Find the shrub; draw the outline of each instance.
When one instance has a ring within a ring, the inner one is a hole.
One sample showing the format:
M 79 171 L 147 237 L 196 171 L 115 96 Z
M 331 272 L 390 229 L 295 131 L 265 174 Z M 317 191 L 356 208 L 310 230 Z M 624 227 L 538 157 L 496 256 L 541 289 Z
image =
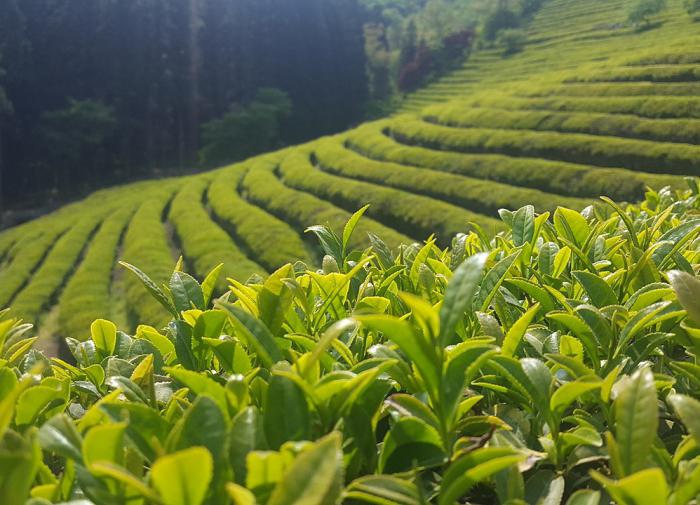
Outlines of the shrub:
M 466 129 L 453 128 L 434 125 L 408 118 L 392 121 L 391 130 L 392 134 L 409 142 L 427 147 L 470 152 L 491 152 L 510 155 L 546 158 L 572 162 L 582 162 L 604 167 L 631 167 L 637 170 L 684 175 L 694 175 L 700 173 L 700 147 L 680 144 L 664 143 L 580 134 L 565 134 L 553 132 L 494 130 L 480 128 Z
M 133 216 L 125 233 L 119 259 L 131 263 L 137 262 L 142 270 L 159 284 L 166 282 L 177 259 L 177 254 L 169 242 L 163 217 L 176 190 L 181 185 L 173 181 L 157 181 L 157 190 L 149 192 L 149 196 L 138 208 Z M 168 321 L 168 314 L 158 302 L 144 290 L 137 279 L 130 276 L 124 276 L 124 269 L 119 269 L 115 274 L 119 289 L 123 291 L 126 302 L 126 310 L 131 329 L 135 328 L 137 323 L 159 326 Z
M 700 0 L 685 0 L 684 5 L 688 13 L 696 20 L 700 19 Z
M 670 96 L 659 97 L 651 96 L 619 96 L 615 97 L 599 96 L 556 96 L 548 98 L 538 97 L 522 98 L 497 95 L 490 98 L 480 98 L 465 102 L 465 104 L 480 107 L 490 107 L 506 109 L 523 110 L 533 109 L 542 110 L 581 112 L 598 112 L 612 114 L 628 114 L 646 118 L 665 119 L 700 118 L 700 99 L 692 97 Z
M 670 65 L 646 66 L 615 68 L 576 77 L 567 80 L 564 82 L 630 82 L 639 81 L 662 82 L 681 82 L 696 81 L 700 80 L 700 69 L 697 65 L 691 64 L 684 65 L 680 64 L 672 64 Z
M 348 212 L 314 195 L 293 189 L 282 183 L 275 174 L 282 157 L 278 155 L 259 159 L 252 163 L 250 168 L 243 180 L 241 187 L 248 199 L 265 210 L 298 229 L 304 229 L 308 223 L 317 222 L 335 229 L 340 229 L 350 216 Z M 353 236 L 351 243 L 352 247 L 364 247 L 369 246 L 368 233 L 379 235 L 392 247 L 409 242 L 409 238 L 397 232 L 370 219 L 364 219 L 358 229 L 358 233 Z
M 286 157 L 280 165 L 280 172 L 286 183 L 291 187 L 310 192 L 326 199 L 341 207 L 348 209 L 360 207 L 371 202 L 368 215 L 388 226 L 416 239 L 435 233 L 441 245 L 447 245 L 452 236 L 469 228 L 468 223 L 473 222 L 492 233 L 499 224 L 495 219 L 474 213 L 447 203 L 411 193 L 377 185 L 329 175 L 314 167 L 309 159 L 309 153 L 298 152 Z
M 418 168 L 392 163 L 374 161 L 335 143 L 323 143 L 314 152 L 318 161 L 318 167 L 327 172 L 359 180 L 376 183 L 435 198 L 487 216 L 495 216 L 500 208 L 516 208 L 528 203 L 533 204 L 538 212 L 552 211 L 559 206 L 567 206 L 581 209 L 590 204 L 590 200 L 565 197 L 532 189 L 517 187 L 486 180 L 471 178 L 426 168 Z
M 39 229 L 28 233 L 13 246 L 15 252 L 7 265 L 0 274 L 0 303 L 7 305 L 28 282 L 35 269 L 40 265 L 55 243 L 66 231 L 70 222 L 65 222 L 61 225 L 61 219 L 51 219 L 43 222 Z
M 230 228 L 237 240 L 245 244 L 246 248 L 257 261 L 270 271 L 276 270 L 293 258 L 308 264 L 314 262 L 299 234 L 286 223 L 269 214 L 258 207 L 249 203 L 239 195 L 239 186 L 248 168 L 246 165 L 237 165 L 221 171 L 213 180 L 208 190 L 208 199 L 214 215 L 224 228 Z
M 55 243 L 31 278 L 31 282 L 17 294 L 13 302 L 13 308 L 18 315 L 30 321 L 35 321 L 42 310 L 46 308 L 75 266 L 97 227 L 103 219 L 104 214 L 97 212 L 88 215 L 72 225 Z
M 413 60 L 402 67 L 399 73 L 398 84 L 399 91 L 408 92 L 416 90 L 420 85 L 424 83 L 432 71 L 434 62 L 432 53 L 429 48 L 425 46 L 421 46 L 418 50 Z
M 666 8 L 666 0 L 636 0 L 632 5 L 628 14 L 628 21 L 636 25 L 643 23 L 648 26 L 650 23 L 651 17 L 657 14 Z
M 516 13 L 506 8 L 499 7 L 490 13 L 484 22 L 483 31 L 483 36 L 486 41 L 491 42 L 495 41 L 502 30 L 513 29 L 519 27 L 519 19 Z
M 169 216 L 177 236 L 176 246 L 178 246 L 191 263 L 195 272 L 202 276 L 223 262 L 223 274 L 217 288 L 218 292 L 225 289 L 226 283 L 225 279 L 230 277 L 246 279 L 252 275 L 265 273 L 265 269 L 247 257 L 236 244 L 228 233 L 212 221 L 203 203 L 212 175 L 208 173 L 206 177 L 201 176 L 189 178 L 174 197 L 170 209 Z
M 521 52 L 524 48 L 527 41 L 527 35 L 524 30 L 516 29 L 508 29 L 500 32 L 498 38 L 499 45 L 503 47 L 503 56 L 509 56 Z
M 115 318 L 116 308 L 111 301 L 113 272 L 124 231 L 134 213 L 134 206 L 124 206 L 105 219 L 89 244 L 82 260 L 72 276 L 67 281 L 58 301 L 60 335 L 78 338 L 86 338 L 87 334 L 81 335 L 92 321 L 100 317 Z
M 579 133 L 587 133 L 596 135 L 634 138 L 664 142 L 673 142 L 693 144 L 700 144 L 700 122 L 696 119 L 675 119 L 671 121 L 667 119 L 648 119 L 629 114 L 604 114 L 588 112 L 560 112 L 553 110 L 505 110 L 501 108 L 482 108 L 469 105 L 450 104 L 429 107 L 423 110 L 422 116 L 427 121 L 449 126 L 517 129 Z M 498 104 L 504 106 L 508 104 Z
M 642 197 L 646 183 L 657 187 L 682 182 L 681 178 L 636 173 L 628 170 L 599 168 L 578 164 L 533 158 L 512 157 L 498 154 L 480 154 L 439 151 L 401 143 L 381 133 L 382 128 L 388 126 L 390 122 L 380 122 L 364 126 L 349 136 L 349 146 L 372 159 L 390 161 L 418 167 L 423 167 L 516 185 L 570 196 L 589 197 L 603 194 L 620 199 L 636 201 Z
M 233 104 L 230 110 L 220 118 L 214 119 L 202 125 L 202 147 L 199 154 L 201 162 L 208 166 L 220 165 L 243 159 L 274 148 L 280 141 L 280 123 L 291 114 L 292 104 L 287 94 L 280 90 L 269 88 L 261 88 L 257 93 L 255 99 L 243 106 L 239 104 Z
M 394 253 L 378 240 L 364 252 L 349 248 L 361 211 L 351 217 L 340 236 L 324 226 L 314 227 L 326 254 L 325 271 L 297 271 L 288 264 L 260 283 L 232 286 L 227 298 L 212 299 L 213 277 L 201 283 L 181 271 L 174 271 L 165 289 L 138 274 L 174 320 L 162 329 L 142 326 L 129 335 L 107 320 L 93 321 L 88 342 L 67 341 L 77 365 L 48 358 L 31 347 L 30 328 L 0 314 L 0 389 L 2 466 L 0 500 L 3 504 L 89 502 L 110 505 L 128 502 L 173 504 L 404 503 L 413 505 L 467 503 L 527 503 L 543 497 L 557 503 L 691 504 L 698 493 L 697 421 L 700 411 L 697 370 L 700 282 L 693 271 L 698 265 L 698 182 L 688 192 L 650 191 L 641 206 L 622 208 L 610 201 L 581 213 L 560 207 L 553 216 L 537 215 L 529 205 L 502 215 L 507 230 L 490 240 L 475 233 L 456 237 L 450 250 L 439 250 L 432 241 Z

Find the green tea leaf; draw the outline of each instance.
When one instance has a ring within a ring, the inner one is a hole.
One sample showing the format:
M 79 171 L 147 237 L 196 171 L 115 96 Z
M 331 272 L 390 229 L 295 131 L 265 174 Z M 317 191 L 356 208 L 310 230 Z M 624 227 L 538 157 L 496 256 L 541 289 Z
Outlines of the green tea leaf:
M 104 356 L 114 355 L 117 339 L 117 329 L 115 324 L 110 321 L 99 319 L 91 323 L 91 336 L 98 350 L 100 350 Z
M 467 259 L 456 269 L 448 285 L 440 312 L 440 324 L 439 345 L 444 346 L 449 340 L 458 322 L 462 320 L 465 312 L 471 311 L 474 297 L 483 274 L 488 255 L 484 253 L 479 253 Z
M 267 392 L 266 408 L 263 418 L 266 437 L 271 447 L 276 450 L 284 443 L 288 441 L 308 440 L 310 436 L 310 415 L 306 397 L 298 385 L 287 377 L 274 374 L 271 379 Z
M 164 456 L 158 459 L 154 464 L 151 471 L 151 476 L 154 486 L 165 503 L 169 505 L 201 505 L 206 497 L 213 474 L 213 462 L 211 454 L 204 447 L 193 447 L 188 449 Z
M 205 309 L 204 295 L 201 287 L 197 281 L 191 276 L 183 272 L 174 271 L 170 279 L 169 286 L 176 309 L 181 312 L 196 308 L 201 310 Z
M 317 442 L 310 448 L 302 452 L 296 459 L 275 488 L 269 500 L 267 505 L 333 505 L 339 502 L 343 484 L 343 454 L 341 450 L 341 436 L 337 433 L 332 433 Z
M 644 468 L 654 440 L 659 422 L 656 389 L 652 372 L 648 367 L 644 367 L 617 384 L 617 397 L 614 402 L 615 427 L 616 437 L 619 446 L 621 462 L 625 475 L 630 475 Z

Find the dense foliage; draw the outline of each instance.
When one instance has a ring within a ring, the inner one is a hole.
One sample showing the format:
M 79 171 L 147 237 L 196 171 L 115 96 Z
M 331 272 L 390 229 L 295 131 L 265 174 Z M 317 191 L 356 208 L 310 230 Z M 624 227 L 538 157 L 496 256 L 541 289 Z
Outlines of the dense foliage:
M 261 87 L 276 87 L 287 93 L 295 106 L 290 122 L 282 129 L 284 142 L 297 142 L 342 129 L 360 119 L 366 88 L 362 25 L 366 16 L 357 0 L 182 0 L 123 0 L 3 0 L 0 4 L 0 50 L 2 54 L 0 82 L 13 106 L 13 115 L 0 123 L 0 153 L 3 159 L 4 194 L 16 203 L 25 195 L 54 189 L 56 181 L 72 181 L 59 187 L 63 196 L 73 196 L 82 186 L 95 187 L 148 175 L 179 173 L 196 167 L 198 150 L 204 145 L 200 136 L 201 125 L 222 115 L 234 104 L 249 104 Z M 110 128 L 95 130 L 93 138 L 84 138 L 85 129 L 104 117 L 108 109 Z M 56 138 L 51 118 L 69 117 Z M 96 106 L 77 108 L 71 100 Z
M 107 320 L 95 320 L 88 331 L 67 340 L 72 360 L 50 359 L 32 348 L 31 327 L 3 313 L 0 328 L 0 501 L 6 505 L 66 502 L 105 504 L 367 504 L 539 503 L 652 505 L 689 503 L 700 495 L 700 365 L 700 281 L 695 277 L 699 262 L 700 200 L 697 181 L 689 180 L 690 191 L 648 191 L 644 203 L 624 209 L 609 200 L 578 212 L 564 208 L 538 215 L 531 206 L 500 213 L 507 230 L 490 239 L 478 229 L 455 237 L 449 250 L 436 247 L 434 239 L 393 250 L 373 234 L 370 249 L 353 250 L 349 243 L 366 207 L 351 217 L 340 235 L 325 226 L 310 227 L 326 253 L 321 271 L 308 270 L 304 264 L 286 265 L 264 280 L 242 283 L 230 278 L 230 291 L 222 298 L 212 299 L 220 266 L 199 283 L 178 268 L 161 288 L 135 267 L 124 264 L 173 318 L 161 329 L 143 325 L 129 336 Z

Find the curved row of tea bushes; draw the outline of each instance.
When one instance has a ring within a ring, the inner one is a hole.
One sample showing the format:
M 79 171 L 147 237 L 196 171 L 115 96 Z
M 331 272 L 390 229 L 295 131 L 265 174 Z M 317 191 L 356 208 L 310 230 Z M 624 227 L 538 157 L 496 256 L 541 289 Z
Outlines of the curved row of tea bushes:
M 179 272 L 159 297 L 175 317 L 161 329 L 121 332 L 115 323 L 100 318 L 84 330 L 91 336 L 85 343 L 67 342 L 75 364 L 53 359 L 34 348 L 31 330 L 0 311 L 0 341 L 19 340 L 11 349 L 0 344 L 0 484 L 2 505 L 509 505 L 696 505 L 700 496 L 700 394 L 697 359 L 700 324 L 699 180 L 692 180 L 689 191 L 649 191 L 640 205 L 601 204 L 584 213 L 562 207 L 550 216 L 537 216 L 529 206 L 503 215 L 505 230 L 490 240 L 469 232 L 444 251 L 430 243 L 397 250 L 392 262 L 383 247 L 347 251 L 329 250 L 328 270 L 304 271 L 289 266 L 249 286 L 232 286 L 226 299 L 203 301 L 203 285 Z M 325 239 L 346 244 L 348 238 L 323 229 Z
M 696 65 L 687 65 L 678 64 L 674 65 L 669 65 L 622 67 L 596 72 L 591 75 L 581 75 L 567 79 L 563 82 L 632 82 L 639 81 L 662 82 L 691 82 L 700 80 L 700 68 Z
M 409 117 L 391 122 L 390 130 L 393 135 L 405 142 L 433 148 L 456 151 L 484 153 L 489 152 L 501 154 L 552 159 L 571 162 L 581 162 L 604 167 L 628 167 L 634 170 L 681 175 L 700 175 L 700 146 L 655 142 L 580 134 L 507 130 L 498 130 L 479 128 L 455 128 L 431 124 Z
M 700 119 L 647 119 L 632 115 L 591 113 L 587 112 L 561 112 L 534 110 L 508 110 L 497 108 L 478 108 L 462 105 L 448 104 L 428 107 L 422 111 L 422 118 L 427 121 L 448 126 L 514 129 L 576 133 L 631 138 L 655 141 L 700 144 Z
M 20 316 L 28 320 L 35 320 L 42 310 L 48 306 L 74 270 L 83 252 L 90 242 L 96 230 L 106 214 L 95 209 L 93 213 L 87 213 L 59 238 L 39 268 L 33 274 L 30 283 L 19 292 L 12 303 L 13 309 Z
M 220 263 L 224 264 L 223 271 L 219 281 L 218 289 L 225 289 L 229 276 L 244 281 L 254 274 L 265 274 L 265 269 L 246 256 L 232 239 L 230 235 L 212 220 L 203 204 L 203 199 L 210 182 L 210 176 L 206 177 L 199 176 L 186 179 L 184 183 L 172 201 L 169 216 L 179 240 L 178 247 L 197 274 L 203 277 Z
M 469 222 L 474 222 L 492 234 L 501 224 L 495 219 L 463 209 L 447 203 L 411 193 L 377 185 L 329 175 L 314 167 L 309 158 L 309 153 L 298 150 L 285 158 L 280 165 L 280 173 L 287 185 L 322 197 L 347 210 L 357 209 L 366 203 L 372 202 L 368 214 L 384 224 L 417 239 L 426 239 L 432 232 L 437 235 L 440 243 L 448 244 L 447 240 L 458 233 L 466 232 Z
M 17 241 L 14 235 L 15 234 L 7 233 L 0 236 L 0 267 L 4 265 L 6 261 L 11 258 L 13 249 Z
M 640 56 L 627 60 L 625 64 L 629 66 L 633 66 L 660 65 L 665 64 L 672 65 L 677 64 L 682 65 L 687 64 L 700 63 L 700 51 L 695 50 L 684 47 L 681 51 L 661 53 L 657 50 L 646 55 Z
M 562 196 L 533 189 L 513 186 L 484 179 L 473 178 L 425 168 L 420 168 L 394 163 L 371 160 L 335 142 L 323 142 L 314 151 L 320 168 L 327 172 L 345 177 L 385 185 L 445 201 L 488 216 L 495 216 L 500 208 L 519 208 L 528 204 L 534 205 L 538 212 L 553 211 L 558 206 L 563 206 L 580 209 L 590 204 L 590 200 Z
M 218 172 L 212 181 L 207 193 L 209 204 L 218 221 L 226 228 L 231 227 L 235 237 L 245 244 L 252 257 L 269 271 L 273 271 L 285 264 L 293 257 L 307 264 L 314 264 L 313 260 L 303 241 L 297 232 L 286 223 L 240 197 L 238 189 L 247 169 L 246 165 L 236 165 Z
M 277 217 L 291 224 L 298 229 L 304 229 L 311 223 L 317 223 L 329 226 L 335 230 L 341 230 L 352 214 L 314 195 L 288 187 L 279 180 L 275 173 L 282 156 L 259 158 L 251 162 L 241 185 L 241 190 L 248 199 Z M 350 242 L 353 247 L 365 247 L 369 244 L 367 232 L 382 236 L 390 247 L 396 247 L 401 244 L 411 243 L 412 239 L 369 218 L 363 218 Z
M 535 87 L 528 89 L 519 86 L 516 93 L 521 96 L 544 97 L 553 95 L 560 96 L 581 96 L 585 97 L 596 96 L 622 97 L 633 96 L 682 96 L 692 98 L 697 97 L 700 93 L 700 83 L 662 83 L 640 82 L 625 82 L 607 83 L 593 82 L 589 83 L 572 83 L 565 85 Z
M 135 264 L 159 285 L 167 282 L 177 259 L 177 254 L 170 245 L 163 219 L 179 184 L 168 182 L 149 192 L 148 196 L 135 212 L 124 235 L 123 246 L 119 259 L 131 264 Z M 169 314 L 143 287 L 139 280 L 134 276 L 120 268 L 115 273 L 128 301 L 127 312 L 131 324 L 140 323 L 158 326 L 168 320 Z
M 678 177 L 641 173 L 620 169 L 610 169 L 542 159 L 512 157 L 498 154 L 478 154 L 449 152 L 402 144 L 381 133 L 382 128 L 390 124 L 385 122 L 363 126 L 349 135 L 349 147 L 372 159 L 434 169 L 484 179 L 489 179 L 517 186 L 543 190 L 548 192 L 577 197 L 596 197 L 604 194 L 621 200 L 634 201 L 641 199 L 646 185 L 661 187 L 668 184 L 679 186 L 684 182 Z
M 700 118 L 700 98 L 694 97 L 675 97 L 636 96 L 604 97 L 596 96 L 576 97 L 526 98 L 511 96 L 503 94 L 490 94 L 458 103 L 467 106 L 493 108 L 513 110 L 545 110 L 549 111 L 618 114 L 632 115 L 652 119 L 671 119 Z
M 56 241 L 63 235 L 72 223 L 66 222 L 61 226 L 56 223 L 51 223 L 55 226 L 50 226 L 36 234 L 29 234 L 17 242 L 13 258 L 0 273 L 0 305 L 6 305 L 10 303 L 25 284 L 29 282 L 34 271 L 39 267 L 55 245 Z
M 103 221 L 89 245 L 82 261 L 68 281 L 58 300 L 60 334 L 76 338 L 87 337 L 85 330 L 94 319 L 108 317 L 115 320 L 115 309 L 112 297 L 112 282 L 115 264 L 124 232 L 134 214 L 136 204 L 128 204 L 118 208 Z

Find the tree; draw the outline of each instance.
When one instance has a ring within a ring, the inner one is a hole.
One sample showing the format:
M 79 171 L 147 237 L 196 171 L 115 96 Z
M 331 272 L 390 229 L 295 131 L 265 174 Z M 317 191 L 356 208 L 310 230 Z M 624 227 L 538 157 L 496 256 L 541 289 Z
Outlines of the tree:
M 234 104 L 230 107 L 229 111 L 221 117 L 210 121 L 202 125 L 202 132 L 203 146 L 199 154 L 201 162 L 205 165 L 210 166 L 221 165 L 246 158 L 274 148 L 279 140 L 281 122 L 292 113 L 292 104 L 287 94 L 277 89 L 264 88 L 258 91 L 254 100 L 245 106 Z
M 399 68 L 403 68 L 407 64 L 415 59 L 417 48 L 417 30 L 415 21 L 411 19 L 402 37 L 399 61 Z
M 628 16 L 628 21 L 637 26 L 643 22 L 648 27 L 650 24 L 651 17 L 657 14 L 666 8 L 666 0 L 637 0 L 631 7 Z
M 508 29 L 500 31 L 498 41 L 503 48 L 503 56 L 509 56 L 522 51 L 527 40 L 527 35 L 525 31 L 520 29 Z
M 7 119 L 11 113 L 12 109 L 4 88 L 2 85 L 2 79 L 5 75 L 4 70 L 0 66 L 0 228 L 2 227 L 4 206 L 3 192 L 4 174 L 5 170 L 3 145 L 5 136 L 3 133 Z M 0 55 L 0 63 L 2 62 L 1 53 Z
M 687 12 L 696 20 L 700 20 L 700 0 L 685 0 L 684 4 Z
M 108 139 L 115 129 L 117 123 L 112 108 L 94 100 L 77 100 L 71 99 L 68 106 L 62 109 L 42 113 L 39 123 L 39 136 L 44 153 L 42 162 L 48 173 L 49 178 L 53 180 L 55 187 L 61 188 L 65 182 L 70 182 L 72 187 L 76 182 L 84 182 L 104 178 L 104 173 L 98 173 L 101 167 L 109 164 L 105 150 Z
M 492 11 L 487 17 L 484 23 L 483 30 L 483 36 L 486 41 L 493 42 L 497 39 L 498 33 L 502 30 L 516 28 L 519 26 L 519 18 L 514 12 L 503 6 L 499 6 L 496 10 Z

